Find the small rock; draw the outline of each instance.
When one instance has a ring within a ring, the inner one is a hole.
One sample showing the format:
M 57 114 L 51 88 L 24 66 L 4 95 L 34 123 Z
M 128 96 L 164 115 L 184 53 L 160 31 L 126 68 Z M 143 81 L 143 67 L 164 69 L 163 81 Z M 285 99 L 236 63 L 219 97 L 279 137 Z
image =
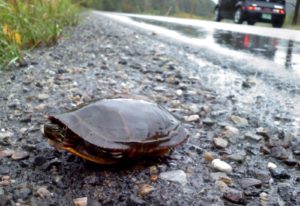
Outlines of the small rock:
M 13 160 L 22 160 L 28 157 L 29 155 L 30 154 L 26 151 L 20 150 L 16 151 L 15 151 L 11 157 Z
M 249 187 L 255 186 L 255 187 L 263 185 L 261 184 L 263 183 L 259 180 L 254 178 L 244 178 L 240 180 L 240 184 L 243 189 L 245 189 Z
M 183 95 L 183 91 L 180 89 L 178 90 L 176 90 L 176 95 L 178 96 L 182 96 Z
M 6 149 L 4 150 L 0 150 L 0 158 L 5 157 L 9 157 L 13 155 L 14 153 L 14 151 L 10 149 Z
M 150 169 L 150 178 L 152 181 L 156 181 L 158 178 L 158 168 L 155 166 L 151 166 Z
M 271 169 L 270 170 L 271 174 L 273 178 L 280 179 L 290 179 L 291 176 L 290 175 L 288 171 L 284 169 L 278 168 L 273 168 Z
M 277 168 L 277 165 L 271 162 L 268 162 L 267 166 L 269 169 L 273 169 Z
M 41 186 L 43 187 L 39 187 L 37 190 L 37 194 L 42 198 L 47 198 L 51 197 L 51 193 L 50 192 L 47 188 L 46 186 Z
M 291 202 L 292 196 L 292 194 L 293 186 L 292 186 L 288 183 L 279 183 L 278 186 L 278 193 L 281 198 L 286 202 Z
M 250 133 L 246 133 L 245 136 L 246 139 L 252 140 L 257 142 L 261 140 L 262 138 L 263 137 L 255 134 Z
M 266 139 L 264 140 L 269 140 L 270 139 L 270 135 L 268 134 L 268 130 L 266 128 L 260 127 L 256 129 L 256 132 L 259 136 L 260 135 Z
M 288 153 L 286 149 L 284 147 L 280 146 L 274 146 L 276 147 L 272 147 L 270 153 L 271 156 L 277 159 L 282 160 L 287 159 L 288 157 Z
M 218 148 L 226 148 L 228 145 L 228 141 L 225 139 L 218 137 L 219 138 L 215 138 L 213 139 L 214 145 Z
M 214 159 L 214 158 L 213 154 L 209 152 L 205 152 L 203 155 L 204 160 L 210 162 Z
M 22 188 L 19 190 L 14 191 L 15 195 L 14 193 L 16 199 L 18 199 L 27 200 L 32 193 L 31 189 L 30 189 L 26 187 L 25 187 L 23 188 Z
M 10 138 L 14 136 L 15 135 L 11 132 L 7 131 L 5 132 L 0 132 L 0 140 L 1 140 L 5 138 Z
M 9 167 L 5 165 L 1 165 L 0 170 L 0 174 L 3 175 L 8 175 L 10 172 L 10 168 Z
M 229 138 L 235 137 L 239 135 L 239 129 L 238 129 L 235 127 L 229 126 L 225 126 L 225 131 L 223 132 L 223 136 Z
M 10 200 L 8 196 L 3 194 L 0 194 L 0 205 L 3 206 L 10 205 Z
M 216 122 L 208 118 L 206 118 L 202 120 L 202 123 L 205 125 L 209 126 L 213 126 L 215 123 Z
M 35 108 L 35 110 L 37 110 L 39 112 L 43 111 L 43 109 L 44 111 L 47 105 L 42 103 L 42 104 L 37 105 Z
M 187 177 L 185 172 L 181 170 L 174 170 L 176 171 L 171 171 L 160 173 L 159 177 L 162 179 L 174 182 L 177 182 L 181 184 L 182 185 L 186 185 L 187 183 Z
M 219 180 L 218 179 L 215 183 L 217 187 L 218 187 L 221 192 L 226 192 L 227 191 L 229 187 L 228 186 L 225 182 Z
M 232 179 L 229 177 L 228 177 L 226 173 L 222 172 L 215 172 L 210 174 L 211 179 L 213 179 L 215 181 L 221 181 L 225 183 L 227 185 L 231 185 L 232 183 Z
M 2 177 L 2 181 L 0 183 L 2 186 L 9 186 L 10 184 L 10 176 L 6 175 Z
M 236 162 L 243 163 L 245 161 L 246 157 L 246 153 L 243 149 L 243 151 L 239 151 L 236 153 L 225 156 L 227 157 L 225 158 Z
M 212 162 L 212 166 L 213 168 L 223 172 L 229 173 L 232 172 L 232 168 L 229 164 L 225 162 L 220 160 L 221 159 L 214 159 Z
M 144 186 L 143 184 L 139 190 L 139 194 L 142 196 L 148 195 L 150 193 L 154 190 L 154 187 L 150 185 L 146 184 L 144 184 Z
M 49 95 L 47 94 L 40 94 L 37 96 L 39 100 L 47 100 L 49 97 Z
M 263 192 L 259 194 L 260 198 L 260 202 L 262 206 L 266 206 L 268 204 L 269 200 L 269 195 L 267 193 Z
M 231 202 L 238 204 L 244 204 L 245 202 L 245 196 L 243 192 L 235 189 L 229 189 L 224 193 L 223 197 Z
M 145 205 L 145 201 L 139 197 L 133 194 L 130 195 L 130 201 L 132 201 L 127 204 L 129 205 Z
M 199 121 L 200 118 L 199 115 L 196 114 L 196 115 L 185 116 L 184 119 L 185 121 L 190 122 L 194 122 Z
M 79 198 L 73 199 L 74 205 L 77 206 L 87 206 L 88 202 L 88 201 L 87 197 L 83 197 Z
M 246 119 L 235 115 L 231 115 L 230 119 L 237 125 L 240 126 L 248 126 L 248 120 Z
M 14 133 L 10 132 L 0 132 L 0 144 L 4 146 L 8 146 L 11 145 L 11 139 L 14 135 Z

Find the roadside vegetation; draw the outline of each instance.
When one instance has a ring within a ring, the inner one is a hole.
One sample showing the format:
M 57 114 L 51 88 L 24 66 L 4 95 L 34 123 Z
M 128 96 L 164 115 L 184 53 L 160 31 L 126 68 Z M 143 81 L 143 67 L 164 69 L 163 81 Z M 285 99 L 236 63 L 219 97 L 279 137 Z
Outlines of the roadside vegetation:
M 24 60 L 24 51 L 33 48 L 44 45 L 46 46 L 56 43 L 61 34 L 63 26 L 76 24 L 78 20 L 77 14 L 79 7 L 70 0 L 21 0 L 23 1 L 15 0 L 0 0 L 0 69 L 5 68 L 8 64 L 17 62 L 22 63 Z

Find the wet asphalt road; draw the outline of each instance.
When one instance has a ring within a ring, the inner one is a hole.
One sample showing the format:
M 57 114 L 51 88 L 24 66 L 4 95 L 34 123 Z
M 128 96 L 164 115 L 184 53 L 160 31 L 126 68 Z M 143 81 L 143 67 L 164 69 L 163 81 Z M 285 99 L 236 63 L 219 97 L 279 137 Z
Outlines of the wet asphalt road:
M 192 46 L 199 50 L 197 55 L 190 54 L 186 56 L 191 62 L 198 63 L 200 66 L 211 63 L 218 68 L 220 72 L 214 73 L 209 73 L 205 84 L 213 89 L 218 91 L 224 96 L 233 95 L 239 100 L 248 104 L 255 103 L 255 97 L 259 94 L 269 99 L 271 103 L 264 103 L 261 105 L 262 109 L 270 106 L 275 108 L 277 107 L 285 110 L 293 116 L 293 127 L 299 134 L 300 115 L 300 31 L 295 30 L 272 28 L 266 23 L 264 27 L 256 26 L 240 25 L 229 23 L 185 19 L 168 17 L 113 13 L 106 13 L 96 12 L 97 14 L 103 15 L 126 24 L 134 26 L 170 39 L 170 41 L 181 42 L 187 46 Z M 240 78 L 244 78 L 256 85 L 252 92 L 250 91 L 240 96 L 228 89 L 228 87 L 235 88 L 235 83 Z M 203 59 L 196 57 L 199 53 Z M 199 71 L 199 73 L 207 73 L 204 71 Z M 245 104 L 240 106 L 245 108 Z

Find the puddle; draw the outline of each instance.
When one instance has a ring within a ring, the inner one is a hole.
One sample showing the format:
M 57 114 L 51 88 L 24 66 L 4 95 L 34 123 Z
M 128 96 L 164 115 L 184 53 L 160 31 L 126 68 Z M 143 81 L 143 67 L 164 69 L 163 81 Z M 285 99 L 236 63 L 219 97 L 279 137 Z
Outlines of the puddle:
M 196 56 L 192 55 L 188 56 L 189 60 L 199 65 L 198 71 L 192 71 L 192 76 L 199 77 L 207 87 L 219 92 L 218 93 L 226 102 L 231 96 L 237 101 L 233 108 L 228 108 L 228 110 L 238 110 L 256 116 L 260 122 L 267 122 L 283 129 L 287 129 L 293 133 L 300 133 L 300 99 L 292 87 L 284 86 L 285 85 L 294 85 L 297 91 L 300 75 L 300 42 L 297 41 L 257 35 L 224 30 L 213 28 L 203 28 L 195 26 L 179 24 L 148 19 L 132 18 L 136 22 L 162 27 L 176 32 L 181 35 L 185 42 L 196 42 L 200 45 L 205 45 L 221 54 L 230 54 L 230 58 L 234 58 L 242 60 L 236 65 L 240 69 L 233 70 L 229 70 L 208 62 L 204 62 Z M 268 77 L 268 73 L 276 74 L 274 78 L 286 83 L 278 85 L 284 89 L 277 88 L 276 85 L 269 85 L 272 77 Z M 242 70 L 248 70 L 253 69 L 266 76 L 265 78 L 259 78 L 255 75 L 243 75 Z M 241 87 L 247 78 L 254 85 L 249 89 L 244 89 L 241 93 Z M 254 68 L 245 67 L 242 63 L 252 62 Z M 218 53 L 213 54 L 218 56 Z
M 298 74 L 300 74 L 300 57 L 300 42 L 296 42 L 291 40 L 286 40 L 255 35 L 234 32 L 221 30 L 215 30 L 213 36 L 215 43 L 220 45 L 229 49 L 246 52 L 248 52 L 256 56 L 265 58 L 285 67 L 287 69 L 296 69 Z
M 136 17 L 131 17 L 131 19 L 137 22 L 142 23 L 149 24 L 166 28 L 170 30 L 175 31 L 182 35 L 187 37 L 194 38 L 204 43 L 209 44 L 210 47 L 215 48 L 221 47 L 228 50 L 227 52 L 233 51 L 237 51 L 245 53 L 249 53 L 252 55 L 262 59 L 266 59 L 275 63 L 289 70 L 293 70 L 293 73 L 297 73 L 300 78 L 300 42 L 291 40 L 282 39 L 237 32 L 217 29 L 213 29 L 209 28 L 207 30 L 204 28 L 193 26 L 160 21 L 157 20 L 143 19 Z

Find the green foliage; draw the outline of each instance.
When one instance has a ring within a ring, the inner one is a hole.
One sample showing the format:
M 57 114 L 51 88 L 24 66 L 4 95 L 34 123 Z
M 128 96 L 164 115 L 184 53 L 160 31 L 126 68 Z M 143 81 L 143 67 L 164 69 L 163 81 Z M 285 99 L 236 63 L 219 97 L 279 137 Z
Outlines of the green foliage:
M 10 62 L 23 60 L 23 50 L 43 45 L 51 45 L 56 42 L 61 34 L 62 28 L 67 25 L 74 25 L 78 20 L 76 16 L 79 7 L 73 4 L 71 0 L 28 0 L 24 1 L 14 0 L 0 0 L 0 57 L 1 55 L 0 64 L 0 69 L 8 65 Z
M 85 4 L 90 7 L 96 9 L 108 11 L 113 11 L 135 13 L 144 13 L 153 14 L 166 15 L 181 16 L 182 13 L 187 13 L 192 15 L 190 16 L 210 16 L 212 13 L 214 4 L 210 1 L 204 0 L 86 0 Z

